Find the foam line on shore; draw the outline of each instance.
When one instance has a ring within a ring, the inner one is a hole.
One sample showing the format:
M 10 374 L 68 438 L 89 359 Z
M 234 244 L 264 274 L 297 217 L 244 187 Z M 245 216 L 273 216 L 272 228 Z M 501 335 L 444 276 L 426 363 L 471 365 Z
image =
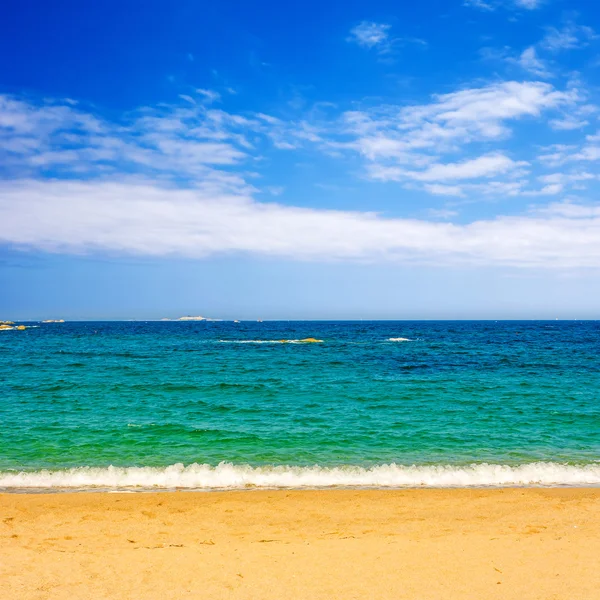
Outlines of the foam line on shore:
M 600 486 L 600 463 L 579 465 L 545 462 L 538 462 L 513 466 L 483 463 L 464 466 L 441 465 L 409 466 L 390 464 L 367 468 L 355 466 L 325 467 L 272 466 L 256 467 L 223 463 L 216 466 L 195 463 L 190 465 L 176 464 L 166 467 L 81 467 L 59 470 L 45 470 L 29 472 L 0 471 L 0 488 L 5 490 L 18 489 L 91 489 L 95 488 L 126 489 L 136 488 L 149 489 L 242 489 L 250 487 L 265 488 L 307 488 L 340 486 L 353 487 L 479 487 L 526 486 Z

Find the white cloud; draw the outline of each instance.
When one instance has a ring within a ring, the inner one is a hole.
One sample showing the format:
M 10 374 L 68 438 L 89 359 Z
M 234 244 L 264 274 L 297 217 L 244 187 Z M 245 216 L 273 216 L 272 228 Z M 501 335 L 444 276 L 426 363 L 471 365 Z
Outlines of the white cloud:
M 590 184 L 600 180 L 600 176 L 589 172 L 585 170 L 589 164 L 600 160 L 600 146 L 593 143 L 581 145 L 554 145 L 545 149 L 547 153 L 537 158 L 548 167 L 566 169 L 561 171 L 537 176 L 539 181 L 548 186 L 561 186 L 561 191 L 567 188 L 574 191 L 588 190 Z M 591 139 L 596 136 L 587 136 Z
M 481 132 L 491 131 L 492 136 L 497 135 L 497 125 L 500 120 L 519 118 L 525 116 L 538 116 L 542 110 L 572 101 L 574 97 L 573 93 L 555 91 L 549 84 L 537 82 L 505 82 L 498 84 L 494 84 L 481 88 L 469 89 L 440 96 L 437 96 L 438 102 L 430 107 L 415 111 L 435 116 L 439 120 L 447 122 L 466 122 L 478 124 Z
M 462 188 L 466 188 L 471 192 L 477 195 L 508 197 L 515 197 L 521 195 L 525 182 L 521 180 L 515 181 L 488 181 L 481 183 L 470 184 Z
M 84 131 L 90 133 L 102 133 L 104 127 L 102 123 L 92 115 L 77 110 L 74 106 L 73 101 L 65 100 L 62 104 L 49 102 L 39 106 L 32 104 L 4 95 L 0 95 L 0 131 L 8 132 L 11 136 L 18 135 L 28 136 L 33 134 L 37 137 L 68 129 L 78 131 Z
M 351 29 L 348 41 L 354 42 L 363 47 L 369 48 L 373 48 L 378 46 L 382 47 L 386 45 L 389 40 L 389 36 L 388 32 L 391 27 L 389 24 L 372 22 L 368 21 L 363 21 L 358 25 Z
M 485 178 L 500 174 L 513 176 L 523 172 L 526 162 L 511 159 L 501 150 L 481 152 L 480 147 L 497 142 L 504 146 L 511 135 L 514 122 L 523 119 L 537 119 L 546 111 L 556 111 L 574 106 L 580 100 L 577 90 L 558 91 L 551 84 L 539 82 L 505 82 L 434 96 L 428 104 L 408 106 L 387 105 L 343 113 L 341 119 L 333 123 L 321 123 L 320 147 L 333 148 L 340 152 L 355 151 L 366 160 L 366 176 L 381 181 L 416 182 L 431 182 L 442 183 L 455 180 Z M 446 155 L 455 157 L 450 163 Z M 494 188 L 486 185 L 486 193 Z
M 532 197 L 537 196 L 548 196 L 557 195 L 563 192 L 564 188 L 564 185 L 560 183 L 556 183 L 552 184 L 549 184 L 537 190 L 523 190 L 520 195 Z
M 387 260 L 438 264 L 495 265 L 555 268 L 600 267 L 600 208 L 574 210 L 571 205 L 557 205 L 547 214 L 495 218 L 457 225 L 412 219 L 386 219 L 372 213 L 311 209 L 257 202 L 247 195 L 217 193 L 166 186 L 154 181 L 48 181 L 15 180 L 0 182 L 0 241 L 18 248 L 35 248 L 50 252 L 84 253 L 97 251 L 132 255 L 202 257 L 222 253 L 245 253 L 303 260 Z
M 539 176 L 538 180 L 546 184 L 556 184 L 570 182 L 576 182 L 587 181 L 597 179 L 597 176 L 595 176 L 590 173 L 584 171 L 584 172 L 555 173 Z
M 155 256 L 201 257 L 221 253 L 246 253 L 302 260 L 391 260 L 411 262 L 559 267 L 600 266 L 600 215 L 572 216 L 552 212 L 482 220 L 460 225 L 405 218 L 385 218 L 369 212 L 310 209 L 256 200 L 255 175 L 247 169 L 260 158 L 259 145 L 273 141 L 291 146 L 311 144 L 323 150 L 361 155 L 374 178 L 397 180 L 437 196 L 533 196 L 556 195 L 568 185 L 582 184 L 590 178 L 586 171 L 551 175 L 530 185 L 527 162 L 510 157 L 506 151 L 489 149 L 494 142 L 506 143 L 514 120 L 539 117 L 545 110 L 564 110 L 579 100 L 575 91 L 560 91 L 547 84 L 506 82 L 436 96 L 428 103 L 410 106 L 383 106 L 343 114 L 330 120 L 286 122 L 266 114 L 237 115 L 199 103 L 143 109 L 118 124 L 98 118 L 72 103 L 35 102 L 0 96 L 0 168 L 6 176 L 0 183 L 0 243 L 13 247 L 72 253 L 101 252 Z M 600 159 L 600 149 L 591 141 L 575 151 L 587 160 Z M 570 154 L 565 147 L 547 149 L 547 153 Z M 262 190 L 276 195 L 282 190 L 263 184 Z M 450 218 L 451 214 L 429 214 L 434 218 Z
M 463 4 L 465 6 L 491 12 L 501 7 L 508 9 L 520 9 L 533 10 L 541 7 L 545 0 L 464 0 Z
M 440 219 L 447 220 L 459 214 L 458 211 L 451 209 L 430 209 L 427 211 L 429 216 L 436 219 Z
M 560 30 L 554 27 L 548 27 L 546 36 L 540 41 L 540 46 L 545 49 L 554 52 L 558 52 L 563 50 L 576 49 L 587 46 L 590 42 L 598 37 L 592 27 L 579 25 L 569 20 Z
M 543 0 L 515 0 L 515 4 L 516 6 L 530 10 L 533 10 L 541 7 Z
M 600 132 L 595 133 L 597 134 L 590 134 L 586 135 L 586 141 L 592 143 L 600 142 Z
M 426 184 L 424 187 L 426 191 L 434 195 L 463 197 L 465 195 L 462 188 L 459 186 L 454 185 L 434 184 Z
M 129 174 L 205 189 L 251 193 L 257 180 L 250 167 L 259 165 L 264 145 L 288 151 L 312 147 L 340 160 L 353 152 L 364 160 L 362 175 L 374 180 L 398 182 L 408 189 L 420 189 L 433 195 L 513 196 L 532 189 L 527 180 L 530 162 L 505 150 L 517 120 L 539 118 L 546 110 L 571 115 L 550 120 L 551 127 L 566 129 L 581 111 L 577 89 L 561 91 L 543 82 L 505 82 L 433 96 L 430 102 L 414 105 L 387 105 L 339 113 L 332 109 L 309 112 L 306 118 L 291 122 L 263 113 L 239 115 L 186 99 L 179 105 L 140 109 L 119 123 L 100 119 L 72 102 L 32 102 L 0 95 L 0 173 L 14 177 L 119 177 Z M 571 153 L 557 150 L 543 152 L 539 160 L 553 165 L 572 160 L 594 160 L 593 142 Z
M 600 160 L 600 146 L 590 145 L 583 147 L 580 151 L 570 156 L 569 159 L 573 161 L 595 161 Z
M 588 125 L 589 121 L 579 118 L 574 115 L 569 115 L 559 119 L 553 119 L 549 121 L 549 124 L 552 129 L 560 131 L 568 131 L 582 128 Z
M 350 35 L 346 40 L 355 43 L 364 48 L 376 50 L 381 61 L 391 62 L 394 50 L 409 45 L 415 45 L 423 47 L 428 46 L 427 42 L 419 38 L 411 37 L 391 37 L 389 33 L 391 25 L 383 23 L 379 23 L 368 21 L 364 21 L 350 30 Z
M 162 106 L 156 109 L 143 108 L 126 121 L 119 123 L 104 121 L 69 103 L 32 102 L 0 95 L 0 170 L 26 175 L 42 174 L 54 169 L 64 176 L 68 172 L 87 172 L 89 176 L 126 172 L 135 172 L 148 175 L 197 180 L 208 180 L 214 177 L 215 168 L 239 164 L 250 159 L 249 151 L 254 148 L 247 138 L 248 134 L 265 136 L 267 127 L 262 121 L 228 113 L 184 100 L 185 106 Z M 239 183 L 239 176 L 221 171 L 219 176 Z
M 570 162 L 587 162 L 600 160 L 600 147 L 595 143 L 589 143 L 581 146 L 573 145 L 562 145 L 558 144 L 544 148 L 545 152 L 538 156 L 538 160 L 550 166 L 558 166 L 566 164 Z
M 221 100 L 221 95 L 217 92 L 213 90 L 204 89 L 196 89 L 196 93 L 200 95 L 209 103 L 215 102 Z
M 383 131 L 403 133 L 399 139 L 406 148 L 427 147 L 446 141 L 468 142 L 475 139 L 480 140 L 502 138 L 511 132 L 503 122 L 526 117 L 538 117 L 542 111 L 573 103 L 578 99 L 577 90 L 563 92 L 554 89 L 550 84 L 539 82 L 505 82 L 477 88 L 472 88 L 446 94 L 433 96 L 433 101 L 427 104 L 404 107 L 388 105 L 365 112 L 356 111 L 343 115 L 346 130 L 365 138 L 379 134 Z
M 483 10 L 490 11 L 494 10 L 498 5 L 497 0 L 464 0 L 464 6 L 475 8 Z
M 479 53 L 484 60 L 492 60 L 503 61 L 509 64 L 516 65 L 535 76 L 547 79 L 557 75 L 551 71 L 547 61 L 539 57 L 539 50 L 555 53 L 565 50 L 583 48 L 598 37 L 592 27 L 579 25 L 572 21 L 567 21 L 561 29 L 554 27 L 546 27 L 546 34 L 539 42 L 524 49 L 520 54 L 516 55 L 509 46 L 498 48 L 485 47 L 480 49 Z M 532 3 L 531 8 L 536 8 L 541 3 Z
M 196 104 L 196 102 L 194 98 L 188 95 L 184 94 L 179 94 L 179 98 L 188 102 L 191 104 Z
M 435 164 L 420 172 L 411 172 L 409 176 L 418 181 L 446 181 L 476 179 L 484 177 L 491 177 L 500 174 L 504 174 L 517 168 L 527 166 L 526 162 L 516 162 L 503 154 L 495 153 L 481 156 L 474 159 L 464 161 L 460 163 L 440 164 Z
M 479 50 L 479 54 L 483 60 L 490 61 L 499 61 L 518 67 L 524 71 L 544 79 L 553 78 L 554 74 L 550 69 L 547 62 L 539 58 L 535 45 L 528 47 L 519 54 L 515 54 L 510 47 L 507 46 L 502 48 L 484 47 Z
M 550 181 L 543 181 L 543 177 L 538 177 L 537 180 L 543 183 L 542 187 L 532 187 L 536 184 L 523 179 L 507 180 L 494 180 L 475 183 L 469 182 L 460 184 L 460 186 L 448 186 L 440 185 L 439 195 L 471 196 L 478 199 L 485 197 L 527 197 L 550 196 L 559 194 L 563 192 L 567 184 L 574 184 L 570 187 L 577 187 L 577 181 L 583 181 L 566 176 L 559 181 L 558 180 Z M 443 194 L 443 187 L 448 187 L 450 192 L 453 187 L 456 187 L 456 194 L 447 193 Z M 429 193 L 434 193 L 434 190 L 430 190 L 428 184 L 425 187 Z
M 557 166 L 566 162 L 567 158 L 571 154 L 577 149 L 577 146 L 572 144 L 554 144 L 543 148 L 542 149 L 542 154 L 538 155 L 537 160 L 550 166 Z
M 596 205 L 586 205 L 576 204 L 569 202 L 557 202 L 541 208 L 536 211 L 540 214 L 554 216 L 565 217 L 570 219 L 579 218 L 600 217 L 600 206 Z
M 265 191 L 274 196 L 280 196 L 285 190 L 286 189 L 282 186 L 267 186 L 264 191 Z
M 541 60 L 537 55 L 535 47 L 533 46 L 525 49 L 518 58 L 517 63 L 525 70 L 539 77 L 547 78 L 552 76 L 544 61 Z

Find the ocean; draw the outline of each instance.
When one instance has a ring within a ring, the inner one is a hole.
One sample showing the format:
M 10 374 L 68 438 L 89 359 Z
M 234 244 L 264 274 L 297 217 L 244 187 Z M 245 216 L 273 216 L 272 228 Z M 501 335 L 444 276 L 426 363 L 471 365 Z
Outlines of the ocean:
M 204 322 L 93 322 L 33 323 L 24 331 L 0 331 L 0 489 L 5 491 L 67 489 L 227 489 L 341 486 L 374 487 L 560 485 L 600 485 L 600 321 L 548 321 Z M 323 342 L 303 343 L 304 338 L 315 338 Z

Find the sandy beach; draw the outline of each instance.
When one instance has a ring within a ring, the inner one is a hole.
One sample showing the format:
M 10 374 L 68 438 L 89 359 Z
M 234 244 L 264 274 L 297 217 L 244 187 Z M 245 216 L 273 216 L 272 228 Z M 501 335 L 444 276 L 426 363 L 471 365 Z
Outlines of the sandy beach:
M 139 493 L 0 494 L 0 596 L 4 599 L 154 599 L 181 598 L 282 599 L 392 598 L 397 599 L 597 599 L 600 586 L 600 489 L 531 489 L 480 490 L 362 490 Z

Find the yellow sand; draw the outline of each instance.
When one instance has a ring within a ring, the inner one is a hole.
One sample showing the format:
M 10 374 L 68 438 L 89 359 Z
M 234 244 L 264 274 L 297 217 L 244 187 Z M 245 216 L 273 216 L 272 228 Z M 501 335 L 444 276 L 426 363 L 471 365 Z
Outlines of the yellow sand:
M 491 599 L 598 600 L 600 596 L 600 489 L 513 489 L 509 490 L 315 491 L 265 491 L 205 493 L 0 495 L 0 599 L 104 599 L 159 600 L 189 598 L 205 599 L 308 600 L 342 599 L 487 600 Z

